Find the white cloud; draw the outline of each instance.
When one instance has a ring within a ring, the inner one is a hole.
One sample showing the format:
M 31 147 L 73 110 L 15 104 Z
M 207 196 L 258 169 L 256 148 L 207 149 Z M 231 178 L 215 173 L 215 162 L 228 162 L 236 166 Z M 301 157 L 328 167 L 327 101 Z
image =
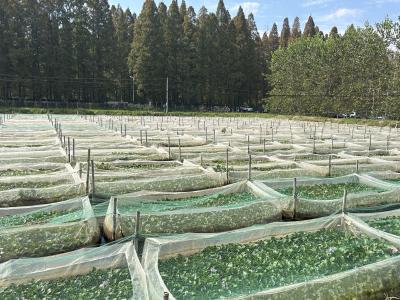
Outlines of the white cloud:
M 362 12 L 361 10 L 357 9 L 340 8 L 333 12 L 333 13 L 321 16 L 317 19 L 320 21 L 329 21 L 341 19 L 351 17 L 353 18 L 359 16 Z
M 305 0 L 302 4 L 303 7 L 320 6 L 326 6 L 327 3 L 332 2 L 332 0 Z
M 232 9 L 233 11 L 237 11 L 241 5 L 246 16 L 247 14 L 253 13 L 254 15 L 258 13 L 260 7 L 260 3 L 258 2 L 245 2 L 235 5 Z

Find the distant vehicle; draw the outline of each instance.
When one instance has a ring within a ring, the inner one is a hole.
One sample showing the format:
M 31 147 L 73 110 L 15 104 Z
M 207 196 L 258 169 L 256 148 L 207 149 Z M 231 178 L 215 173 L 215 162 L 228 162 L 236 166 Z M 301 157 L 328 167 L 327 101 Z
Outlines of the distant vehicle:
M 239 110 L 241 112 L 254 112 L 254 108 L 248 107 L 240 107 Z
M 342 114 L 337 114 L 336 117 L 339 118 L 348 118 L 348 114 L 344 113 L 340 113 Z
M 349 117 L 352 118 L 357 118 L 357 113 L 353 111 L 353 112 L 349 114 Z

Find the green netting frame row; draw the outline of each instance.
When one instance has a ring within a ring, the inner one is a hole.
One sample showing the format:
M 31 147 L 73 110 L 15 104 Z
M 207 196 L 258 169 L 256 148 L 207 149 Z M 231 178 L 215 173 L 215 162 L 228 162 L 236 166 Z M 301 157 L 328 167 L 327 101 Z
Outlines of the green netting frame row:
M 42 258 L 23 259 L 13 260 L 0 265 L 0 296 L 2 293 L 2 289 L 8 287 L 12 289 L 18 289 L 20 285 L 39 280 L 46 281 L 56 281 L 62 279 L 67 279 L 89 274 L 95 270 L 107 270 L 128 268 L 130 277 L 132 295 L 130 299 L 139 300 L 149 300 L 145 275 L 135 251 L 132 243 L 125 243 L 95 248 L 86 248 L 64 254 Z M 101 289 L 102 284 L 107 286 L 107 282 L 97 282 L 92 280 L 88 285 L 92 290 Z M 51 291 L 42 291 L 52 298 Z M 118 285 L 116 288 L 112 287 L 116 295 L 118 295 Z M 114 295 L 106 295 L 112 298 Z M 86 287 L 80 287 L 81 290 Z
M 351 183 L 360 183 L 375 188 L 382 189 L 382 192 L 365 192 L 354 194 L 348 194 L 346 205 L 346 209 L 369 207 L 374 207 L 389 204 L 400 203 L 400 187 L 397 188 L 393 185 L 388 184 L 382 181 L 377 180 L 370 177 L 356 174 L 333 178 L 297 178 L 297 186 L 308 185 Z M 304 219 L 309 218 L 315 218 L 330 215 L 342 209 L 343 203 L 343 197 L 331 200 L 315 199 L 305 199 L 297 196 L 296 201 L 292 196 L 288 196 L 275 191 L 275 189 L 290 187 L 293 185 L 293 179 L 279 179 L 273 180 L 257 182 L 256 185 L 263 189 L 272 196 L 279 199 L 285 215 L 291 216 L 296 215 L 296 218 Z
M 250 182 L 239 182 L 228 186 L 192 192 L 177 193 L 141 192 L 127 196 L 119 197 L 117 203 L 111 199 L 104 222 L 104 231 L 108 239 L 120 238 L 131 235 L 135 233 L 136 217 L 136 211 L 127 211 L 124 207 L 141 203 L 145 203 L 156 206 L 145 212 L 141 211 L 140 224 L 140 234 L 163 234 L 191 232 L 218 232 L 240 228 L 258 224 L 281 220 L 281 208 L 260 189 Z M 246 203 L 230 203 L 225 205 L 202 208 L 188 205 L 187 207 L 179 207 L 179 202 L 187 201 L 197 197 L 192 201 L 203 202 L 226 195 L 233 195 L 244 192 L 252 194 L 255 198 Z M 176 210 L 157 211 L 157 209 L 155 201 L 170 202 L 174 201 L 178 207 Z
M 99 241 L 100 235 L 99 227 L 88 197 L 82 197 L 54 204 L 43 205 L 17 208 L 0 208 L 0 262 L 6 261 L 13 258 L 28 257 L 37 257 L 50 255 L 74 250 L 86 246 L 95 244 Z
M 276 223 L 255 226 L 239 230 L 217 234 L 187 234 L 175 237 L 147 238 L 143 254 L 142 263 L 147 277 L 150 299 L 162 299 L 162 293 L 168 290 L 158 270 L 158 261 L 163 260 L 180 255 L 187 256 L 197 253 L 210 246 L 226 244 L 249 243 L 274 237 L 280 238 L 298 232 L 314 232 L 327 228 L 340 228 L 352 234 L 363 234 L 386 241 L 396 248 L 400 248 L 400 239 L 391 237 L 383 232 L 371 228 L 349 216 L 341 214 L 324 218 L 298 222 Z M 354 268 L 350 270 L 312 280 L 284 286 L 250 294 L 226 297 L 230 299 L 325 299 L 358 298 L 380 299 L 384 298 L 386 292 L 391 291 L 399 292 L 398 279 L 400 275 L 400 257 L 396 256 L 363 266 Z M 169 299 L 175 299 L 172 294 Z

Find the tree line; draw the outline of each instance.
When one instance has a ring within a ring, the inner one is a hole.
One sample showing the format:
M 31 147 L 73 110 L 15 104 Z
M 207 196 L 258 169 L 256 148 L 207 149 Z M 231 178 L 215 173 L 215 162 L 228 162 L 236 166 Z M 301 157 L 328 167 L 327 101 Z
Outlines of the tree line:
M 360 117 L 389 117 L 396 118 L 400 117 L 400 16 L 398 22 L 387 19 L 373 27 L 367 23 L 362 27 L 349 26 L 343 35 L 339 35 L 335 27 L 328 36 L 303 37 L 292 43 L 286 48 L 281 48 L 273 53 L 268 79 L 273 88 L 269 93 L 266 102 L 266 110 L 276 113 L 295 114 L 308 114 L 332 116 L 342 113 L 356 112 Z
M 398 39 L 398 23 L 388 19 L 374 28 L 368 25 L 363 28 L 350 27 L 342 37 L 334 26 L 329 34 L 322 32 L 310 16 L 303 28 L 297 16 L 291 24 L 289 18 L 284 18 L 281 31 L 275 23 L 269 32 L 260 35 L 253 14 L 246 15 L 241 7 L 233 17 L 226 8 L 223 0 L 219 0 L 216 12 L 209 12 L 204 6 L 197 12 L 183 1 L 172 0 L 168 7 L 161 1 L 157 6 L 154 0 L 145 0 L 139 15 L 115 6 L 110 6 L 107 0 L 1 0 L 0 5 L 0 99 L 19 99 L 42 100 L 65 104 L 93 103 L 100 106 L 108 102 L 125 102 L 163 107 L 168 97 L 170 107 L 191 109 L 201 107 L 226 106 L 232 109 L 246 105 L 260 108 L 264 105 L 267 111 L 285 113 L 326 113 L 348 110 L 371 111 L 385 106 L 389 108 L 396 97 L 393 92 L 398 76 L 398 55 L 392 50 Z
M 177 1 L 173 0 L 168 7 L 161 1 L 158 6 L 153 0 L 145 0 L 139 16 L 118 6 L 110 6 L 107 0 L 5 0 L 0 2 L 0 99 L 21 99 L 48 100 L 62 102 L 96 102 L 119 101 L 151 104 L 160 107 L 166 102 L 167 77 L 171 105 L 187 107 L 200 106 L 222 106 L 237 107 L 241 105 L 261 106 L 263 97 L 270 87 L 264 77 L 273 51 L 302 36 L 299 19 L 295 19 L 292 30 L 289 29 L 289 21 L 285 18 L 281 38 L 275 23 L 269 34 L 260 35 L 253 14 L 246 16 L 241 7 L 232 19 L 223 1 L 219 1 L 216 12 L 209 12 L 203 6 L 197 15 L 194 8 L 181 1 L 179 7 Z M 318 30 L 310 17 L 302 35 L 309 36 L 317 34 Z

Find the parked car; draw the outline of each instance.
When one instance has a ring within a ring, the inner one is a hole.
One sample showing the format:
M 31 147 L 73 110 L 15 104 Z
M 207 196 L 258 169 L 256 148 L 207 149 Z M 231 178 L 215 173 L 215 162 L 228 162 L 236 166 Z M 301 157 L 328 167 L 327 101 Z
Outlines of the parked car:
M 353 111 L 353 112 L 349 114 L 349 117 L 352 118 L 357 118 L 357 116 L 358 116 L 356 112 Z

